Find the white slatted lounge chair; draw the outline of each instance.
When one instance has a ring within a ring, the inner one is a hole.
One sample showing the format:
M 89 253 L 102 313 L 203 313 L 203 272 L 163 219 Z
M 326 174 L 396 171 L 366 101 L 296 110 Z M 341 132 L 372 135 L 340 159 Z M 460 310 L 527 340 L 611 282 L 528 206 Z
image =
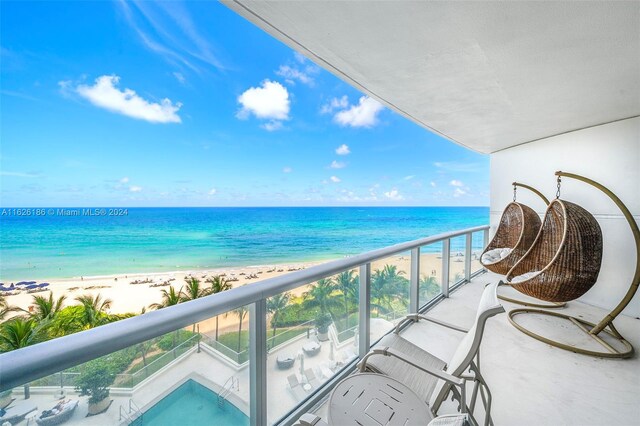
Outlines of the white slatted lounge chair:
M 432 318 L 414 314 L 410 315 L 398 324 L 394 333 L 385 336 L 372 351 L 367 354 L 360 363 L 360 372 L 370 371 L 388 375 L 405 384 L 424 399 L 428 404 L 432 412 L 435 416 L 442 403 L 450 393 L 462 404 L 468 405 L 470 413 L 474 411 L 476 399 L 479 391 L 485 410 L 485 425 L 493 424 L 490 414 L 491 402 L 491 395 L 487 385 L 480 373 L 479 349 L 487 319 L 504 311 L 497 298 L 496 292 L 499 282 L 486 285 L 481 297 L 474 324 L 468 331 Z M 404 323 L 421 319 L 462 332 L 466 332 L 450 361 L 447 363 L 400 336 L 399 331 Z M 473 380 L 474 384 L 469 404 L 462 400 L 460 392 L 452 383 L 439 378 L 437 372 L 445 372 L 452 377 Z
M 7 422 L 13 425 L 20 423 L 30 413 L 37 410 L 37 406 L 32 402 L 28 400 L 25 400 L 14 403 L 4 410 L 4 414 L 0 417 L 0 424 Z
M 319 380 L 317 378 L 313 370 L 313 369 L 310 368 L 305 370 L 305 376 L 309 385 L 311 385 L 313 389 L 317 389 L 321 384 Z
M 302 383 L 299 382 L 296 374 L 292 374 L 287 377 L 289 388 L 295 399 L 298 402 L 306 398 L 308 393 L 303 389 Z

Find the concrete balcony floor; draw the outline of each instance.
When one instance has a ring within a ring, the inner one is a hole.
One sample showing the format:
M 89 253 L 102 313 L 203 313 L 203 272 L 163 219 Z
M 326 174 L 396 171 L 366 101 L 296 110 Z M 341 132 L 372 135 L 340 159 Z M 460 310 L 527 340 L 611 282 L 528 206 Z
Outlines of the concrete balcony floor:
M 577 354 L 556 348 L 527 336 L 510 324 L 506 313 L 491 318 L 488 322 L 481 348 L 481 370 L 493 394 L 492 416 L 496 425 L 638 425 L 640 421 L 640 360 L 637 353 L 630 359 L 604 359 Z M 467 328 L 473 323 L 478 302 L 485 284 L 502 277 L 486 272 L 451 294 L 450 298 L 438 304 L 427 314 Z M 461 334 L 424 322 L 411 326 L 402 332 L 402 336 L 446 361 L 451 358 Z M 570 341 L 590 339 L 572 325 L 538 316 L 516 318 L 539 333 Z M 640 320 L 626 316 L 619 316 L 615 321 L 616 328 L 636 349 L 640 351 Z M 558 311 L 597 323 L 608 311 L 574 301 Z M 526 297 L 509 288 L 500 287 L 499 294 L 521 299 Z M 316 412 L 326 419 L 327 405 L 326 401 Z M 507 312 L 521 306 L 507 302 L 502 302 Z M 452 406 L 443 406 L 440 413 L 452 412 Z

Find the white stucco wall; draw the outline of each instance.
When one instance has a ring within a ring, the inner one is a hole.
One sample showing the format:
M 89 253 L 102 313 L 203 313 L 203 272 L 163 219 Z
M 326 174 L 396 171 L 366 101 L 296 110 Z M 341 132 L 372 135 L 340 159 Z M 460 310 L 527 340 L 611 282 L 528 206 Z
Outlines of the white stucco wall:
M 632 118 L 536 141 L 491 154 L 491 216 L 492 234 L 495 229 L 503 209 L 512 199 L 512 181 L 518 181 L 535 187 L 551 200 L 555 197 L 556 187 L 555 171 L 560 170 L 586 176 L 608 187 L 627 205 L 637 222 L 640 222 L 640 118 Z M 582 182 L 565 178 L 562 184 L 561 198 L 577 203 L 592 213 L 600 223 L 603 232 L 604 244 L 603 262 L 598 281 L 580 300 L 586 303 L 609 309 L 617 305 L 627 290 L 634 272 L 636 251 L 629 226 L 620 211 L 608 197 L 596 189 Z M 519 189 L 518 200 L 532 207 L 542 216 L 545 209 L 544 203 L 536 196 L 523 189 Z M 623 313 L 636 317 L 640 317 L 640 290 Z

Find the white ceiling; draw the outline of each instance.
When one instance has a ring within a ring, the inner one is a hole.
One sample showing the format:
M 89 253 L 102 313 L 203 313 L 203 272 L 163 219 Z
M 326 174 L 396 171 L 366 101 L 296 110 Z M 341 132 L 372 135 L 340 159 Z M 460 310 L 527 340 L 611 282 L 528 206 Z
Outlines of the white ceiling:
M 640 2 L 515 2 L 444 2 L 424 1 L 382 2 L 268 1 L 222 0 L 227 6 L 344 80 L 415 122 L 473 150 L 485 153 L 574 130 L 640 115 Z

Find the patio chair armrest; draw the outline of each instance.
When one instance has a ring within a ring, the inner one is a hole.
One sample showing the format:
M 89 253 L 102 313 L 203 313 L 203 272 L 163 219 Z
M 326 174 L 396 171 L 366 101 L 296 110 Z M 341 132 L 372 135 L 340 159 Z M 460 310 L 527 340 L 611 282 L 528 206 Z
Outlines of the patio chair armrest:
M 311 413 L 304 413 L 293 426 L 327 426 L 327 423 L 323 421 L 321 417 Z
M 394 357 L 418 369 L 447 382 L 462 388 L 464 385 L 464 379 L 456 377 L 441 370 L 434 369 L 427 366 L 420 365 L 408 358 L 403 354 L 389 347 L 383 348 L 376 348 L 369 352 L 363 359 L 360 364 L 360 372 L 365 372 L 367 362 L 368 358 L 374 355 L 381 355 Z
M 395 334 L 399 334 L 400 328 L 404 326 L 408 322 L 412 321 L 417 322 L 421 319 L 425 320 L 444 327 L 449 328 L 459 332 L 466 333 L 470 330 L 445 322 L 438 319 L 418 314 L 409 314 L 402 320 L 398 323 L 395 329 Z

